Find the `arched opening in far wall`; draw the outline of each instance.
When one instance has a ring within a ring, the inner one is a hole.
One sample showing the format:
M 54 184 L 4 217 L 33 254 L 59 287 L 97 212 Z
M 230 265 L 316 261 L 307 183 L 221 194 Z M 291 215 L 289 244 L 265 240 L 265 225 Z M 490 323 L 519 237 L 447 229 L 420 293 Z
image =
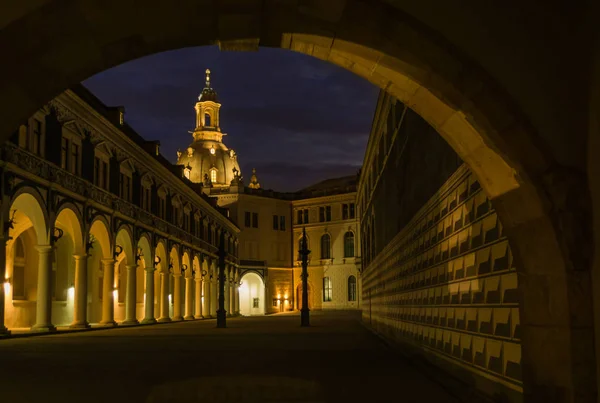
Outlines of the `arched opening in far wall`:
M 257 274 L 253 272 L 248 272 L 241 277 L 241 284 L 239 288 L 239 300 L 240 314 L 243 316 L 265 315 L 265 286 L 262 278 Z

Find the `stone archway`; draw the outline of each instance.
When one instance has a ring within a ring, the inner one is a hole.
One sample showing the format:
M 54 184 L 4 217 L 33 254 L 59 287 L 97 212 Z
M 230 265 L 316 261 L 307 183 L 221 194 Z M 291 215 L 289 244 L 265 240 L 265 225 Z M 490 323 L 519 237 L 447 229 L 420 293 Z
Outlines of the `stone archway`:
M 254 272 L 247 272 L 241 276 L 241 284 L 239 288 L 239 304 L 240 314 L 243 316 L 265 315 L 265 285 L 261 276 Z
M 587 130 L 589 77 L 586 69 L 592 36 L 586 28 L 586 6 L 564 12 L 549 4 L 542 8 L 531 5 L 507 6 L 501 9 L 485 8 L 478 2 L 464 2 L 459 8 L 438 1 L 400 2 L 394 7 L 383 1 L 325 0 L 299 4 L 284 2 L 255 2 L 241 6 L 183 1 L 176 7 L 163 1 L 145 5 L 142 15 L 134 5 L 112 0 L 103 1 L 101 12 L 83 1 L 63 2 L 48 0 L 42 3 L 23 1 L 20 7 L 2 11 L 3 21 L 0 37 L 4 58 L 11 61 L 0 66 L 1 134 L 4 138 L 39 107 L 66 88 L 98 72 L 134 58 L 175 48 L 218 43 L 225 49 L 254 50 L 258 44 L 294 50 L 341 65 L 389 92 L 423 116 L 452 146 L 477 175 L 494 204 L 510 240 L 520 271 L 521 318 L 525 394 L 542 400 L 551 389 L 560 401 L 596 399 L 593 319 L 590 269 L 593 247 L 585 149 Z M 506 21 L 515 21 L 507 32 Z

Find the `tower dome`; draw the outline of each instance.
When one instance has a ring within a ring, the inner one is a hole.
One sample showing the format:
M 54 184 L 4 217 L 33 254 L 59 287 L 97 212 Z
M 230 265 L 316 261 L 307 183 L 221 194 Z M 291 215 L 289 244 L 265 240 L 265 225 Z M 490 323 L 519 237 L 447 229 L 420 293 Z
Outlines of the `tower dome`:
M 209 180 L 212 187 L 228 187 L 235 176 L 235 172 L 241 175 L 240 169 L 235 151 L 227 147 L 222 140 L 226 134 L 221 132 L 219 114 L 221 105 L 217 100 L 217 92 L 211 87 L 210 78 L 210 70 L 206 69 L 206 84 L 195 105 L 196 117 L 196 125 L 194 131 L 190 132 L 193 136 L 193 141 L 184 152 L 179 150 L 177 165 L 183 165 L 185 176 L 193 182 L 198 183 L 205 183 Z

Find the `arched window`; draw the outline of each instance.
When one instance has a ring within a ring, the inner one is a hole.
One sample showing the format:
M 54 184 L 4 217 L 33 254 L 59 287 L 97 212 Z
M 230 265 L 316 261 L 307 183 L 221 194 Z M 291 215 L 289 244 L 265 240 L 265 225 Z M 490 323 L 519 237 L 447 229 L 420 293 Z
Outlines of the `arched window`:
M 216 169 L 212 169 L 210 172 L 210 178 L 212 183 L 216 183 L 217 181 L 217 171 Z
M 348 301 L 356 301 L 356 277 L 352 275 L 348 277 Z
M 204 126 L 211 126 L 211 118 L 210 114 L 206 113 L 205 114 L 205 119 Z
M 332 301 L 332 283 L 330 278 L 328 277 L 324 277 L 323 280 L 323 301 L 326 302 Z
M 349 231 L 345 233 L 344 238 L 344 257 L 347 258 L 354 257 L 354 234 L 350 231 Z
M 324 234 L 321 238 L 321 259 L 330 259 L 331 257 L 331 239 L 329 234 Z

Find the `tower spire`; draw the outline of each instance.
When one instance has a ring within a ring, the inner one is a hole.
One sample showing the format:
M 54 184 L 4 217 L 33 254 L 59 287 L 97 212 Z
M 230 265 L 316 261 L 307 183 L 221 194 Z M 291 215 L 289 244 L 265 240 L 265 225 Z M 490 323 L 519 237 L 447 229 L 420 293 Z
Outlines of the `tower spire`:
M 210 69 L 206 69 L 205 74 L 206 72 L 206 80 L 205 85 L 206 83 L 206 88 L 211 88 L 210 85 Z

